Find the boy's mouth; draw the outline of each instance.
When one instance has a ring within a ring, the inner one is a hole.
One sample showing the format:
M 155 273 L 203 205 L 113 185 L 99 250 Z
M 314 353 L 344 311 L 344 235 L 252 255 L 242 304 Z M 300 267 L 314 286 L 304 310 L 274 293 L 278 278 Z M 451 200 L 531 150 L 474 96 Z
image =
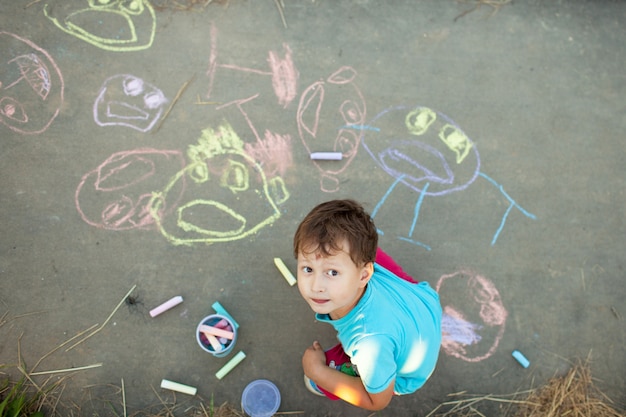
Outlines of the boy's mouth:
M 331 300 L 325 299 L 315 299 L 313 298 L 311 299 L 315 304 L 322 305 L 330 301 Z

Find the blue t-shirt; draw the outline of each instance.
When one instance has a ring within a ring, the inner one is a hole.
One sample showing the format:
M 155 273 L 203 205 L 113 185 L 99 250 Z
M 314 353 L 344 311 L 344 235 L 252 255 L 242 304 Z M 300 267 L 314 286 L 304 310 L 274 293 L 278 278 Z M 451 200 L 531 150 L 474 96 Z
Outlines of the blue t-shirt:
M 441 343 L 441 323 L 442 311 L 438 295 L 426 281 L 415 284 L 405 281 L 375 262 L 374 271 L 362 297 L 354 308 L 346 316 L 334 321 L 326 314 L 316 314 L 317 320 L 332 324 L 338 333 L 338 338 L 352 363 L 356 368 L 367 391 L 371 393 L 380 393 L 388 387 L 391 381 L 395 378 L 394 393 L 399 394 L 408 394 L 414 392 L 422 386 L 433 372 L 437 361 Z

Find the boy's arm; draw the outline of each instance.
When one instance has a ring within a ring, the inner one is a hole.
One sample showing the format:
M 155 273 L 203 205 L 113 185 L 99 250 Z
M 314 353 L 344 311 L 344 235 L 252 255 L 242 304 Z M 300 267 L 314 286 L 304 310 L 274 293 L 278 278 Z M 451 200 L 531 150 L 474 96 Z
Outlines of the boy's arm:
M 390 402 L 394 392 L 394 381 L 382 392 L 375 394 L 368 393 L 362 383 L 359 377 L 351 376 L 326 366 L 325 355 L 321 345 L 316 341 L 313 345 L 306 350 L 303 356 L 303 368 L 306 375 L 318 385 L 345 401 L 358 407 L 370 410 L 380 410 L 386 407 Z

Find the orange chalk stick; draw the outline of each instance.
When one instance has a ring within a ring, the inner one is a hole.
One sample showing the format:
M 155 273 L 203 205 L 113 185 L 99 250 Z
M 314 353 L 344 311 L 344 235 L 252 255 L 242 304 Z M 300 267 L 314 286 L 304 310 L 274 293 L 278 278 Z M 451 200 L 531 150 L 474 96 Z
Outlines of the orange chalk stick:
M 218 328 L 206 325 L 201 325 L 199 330 L 206 334 L 210 334 L 219 337 L 223 337 L 227 339 L 231 340 L 235 337 L 234 336 L 233 332 Z

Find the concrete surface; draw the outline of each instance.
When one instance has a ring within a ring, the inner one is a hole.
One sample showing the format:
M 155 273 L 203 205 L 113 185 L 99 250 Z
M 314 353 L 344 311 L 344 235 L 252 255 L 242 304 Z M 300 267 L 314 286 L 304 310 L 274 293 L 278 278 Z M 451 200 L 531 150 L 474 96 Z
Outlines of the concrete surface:
M 0 230 L 0 313 L 5 314 L 0 331 L 0 364 L 16 364 L 19 354 L 28 369 L 44 357 L 34 372 L 103 364 L 71 375 L 60 403 L 75 415 L 122 415 L 120 387 L 123 378 L 128 414 L 139 412 L 174 398 L 158 387 L 163 377 L 197 387 L 199 397 L 238 405 L 245 385 L 261 377 L 275 382 L 282 394 L 281 411 L 302 411 L 307 416 L 366 416 L 372 413 L 313 396 L 302 386 L 301 353 L 316 338 L 329 347 L 334 341 L 333 330 L 314 321 L 313 314 L 275 268 L 272 258 L 280 257 L 295 274 L 290 239 L 300 219 L 316 202 L 352 196 L 367 205 L 381 231 L 381 245 L 415 276 L 438 288 L 448 315 L 448 332 L 438 367 L 427 385 L 415 394 L 395 399 L 379 416 L 424 416 L 455 393 L 506 395 L 537 386 L 568 369 L 572 360 L 589 357 L 597 385 L 623 409 L 626 405 L 626 383 L 624 254 L 626 62 L 626 3 L 618 1 L 515 1 L 498 6 L 468 1 L 284 1 L 285 28 L 273 0 L 233 0 L 184 11 L 152 8 L 137 2 L 58 2 L 22 0 L 0 4 L 1 53 Z M 240 324 L 236 348 L 248 357 L 221 381 L 214 376 L 229 358 L 215 358 L 198 348 L 193 332 L 217 300 Z M 46 355 L 80 332 L 105 321 L 132 286 L 134 303 L 124 303 L 96 334 L 67 351 L 74 341 Z M 184 297 L 184 303 L 153 319 L 148 311 L 176 294 Z M 309 152 L 343 150 L 343 161 L 310 161 Z M 436 118 L 424 136 L 406 132 L 405 117 L 416 109 L 413 129 Z M 505 415 L 508 404 L 480 403 L 484 415 Z M 517 348 L 531 361 L 526 370 L 510 355 Z M 176 403 L 192 405 L 197 399 L 178 394 Z M 422 167 L 428 178 L 405 182 Z M 187 208 L 177 225 L 176 209 Z M 214 141 L 223 126 L 219 147 Z M 222 207 L 221 214 L 204 213 Z

